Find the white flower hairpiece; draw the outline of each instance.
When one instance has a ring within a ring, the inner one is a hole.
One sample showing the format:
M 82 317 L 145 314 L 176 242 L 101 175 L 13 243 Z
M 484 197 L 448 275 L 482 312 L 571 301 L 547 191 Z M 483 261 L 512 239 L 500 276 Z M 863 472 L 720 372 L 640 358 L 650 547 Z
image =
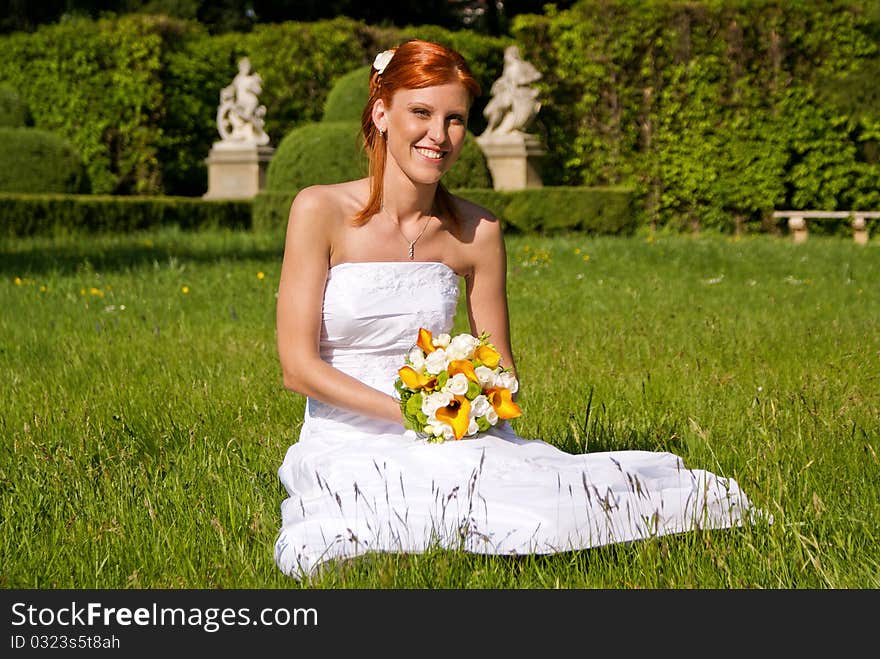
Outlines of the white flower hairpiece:
M 386 50 L 379 53 L 375 58 L 372 65 L 378 74 L 382 74 L 390 61 L 393 58 L 394 52 L 393 50 Z

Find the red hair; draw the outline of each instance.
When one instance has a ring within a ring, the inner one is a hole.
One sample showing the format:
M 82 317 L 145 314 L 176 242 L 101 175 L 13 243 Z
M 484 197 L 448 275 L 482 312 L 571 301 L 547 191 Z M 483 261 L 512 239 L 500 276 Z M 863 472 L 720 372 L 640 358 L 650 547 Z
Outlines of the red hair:
M 386 143 L 372 119 L 372 109 L 377 100 L 382 99 L 386 105 L 390 105 L 393 95 L 400 89 L 417 89 L 456 82 L 461 83 L 469 93 L 471 102 L 481 94 L 481 89 L 463 57 L 456 51 L 439 44 L 420 40 L 408 40 L 393 50 L 392 57 L 381 74 L 373 67 L 370 73 L 370 96 L 362 114 L 362 129 L 364 146 L 369 159 L 370 193 L 367 203 L 356 215 L 353 222 L 356 226 L 363 225 L 381 209 L 386 155 Z M 440 211 L 451 219 L 457 228 L 460 223 L 460 219 L 454 208 L 451 195 L 440 182 L 436 192 L 436 200 Z

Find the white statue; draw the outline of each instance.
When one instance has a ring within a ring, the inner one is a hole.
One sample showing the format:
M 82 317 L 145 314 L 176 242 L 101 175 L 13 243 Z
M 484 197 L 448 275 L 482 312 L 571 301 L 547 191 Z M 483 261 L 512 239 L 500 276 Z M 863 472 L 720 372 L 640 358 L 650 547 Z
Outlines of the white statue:
M 488 121 L 488 125 L 482 136 L 523 133 L 533 120 L 541 108 L 541 104 L 537 99 L 539 91 L 528 86 L 543 77 L 535 67 L 521 58 L 519 49 L 516 45 L 505 48 L 502 76 L 494 82 L 491 88 L 492 97 L 483 112 Z
M 220 102 L 217 113 L 217 127 L 223 142 L 247 145 L 261 146 L 269 143 L 269 136 L 263 131 L 266 107 L 259 104 L 258 96 L 262 91 L 262 79 L 260 75 L 252 72 L 250 60 L 245 57 L 238 62 L 239 71 L 230 85 L 221 89 Z

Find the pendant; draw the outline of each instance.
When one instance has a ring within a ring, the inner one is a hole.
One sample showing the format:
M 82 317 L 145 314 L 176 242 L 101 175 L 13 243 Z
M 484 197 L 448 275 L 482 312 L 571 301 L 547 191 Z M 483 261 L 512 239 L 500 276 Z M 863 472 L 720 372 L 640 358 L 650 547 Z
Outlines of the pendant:
M 415 243 L 414 241 L 410 243 L 409 250 L 409 258 L 410 260 L 414 260 L 414 247 Z

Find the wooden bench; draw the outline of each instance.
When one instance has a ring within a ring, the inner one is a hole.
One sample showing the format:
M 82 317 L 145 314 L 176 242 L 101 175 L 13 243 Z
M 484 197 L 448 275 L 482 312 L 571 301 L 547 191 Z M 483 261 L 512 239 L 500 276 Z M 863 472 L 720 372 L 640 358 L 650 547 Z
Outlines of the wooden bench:
M 867 244 L 869 236 L 867 229 L 866 218 L 880 218 L 880 211 L 812 211 L 784 210 L 782 211 L 774 211 L 772 215 L 775 218 L 788 218 L 787 224 L 795 242 L 800 243 L 805 242 L 808 236 L 807 219 L 844 218 L 851 218 L 854 240 L 859 244 Z

